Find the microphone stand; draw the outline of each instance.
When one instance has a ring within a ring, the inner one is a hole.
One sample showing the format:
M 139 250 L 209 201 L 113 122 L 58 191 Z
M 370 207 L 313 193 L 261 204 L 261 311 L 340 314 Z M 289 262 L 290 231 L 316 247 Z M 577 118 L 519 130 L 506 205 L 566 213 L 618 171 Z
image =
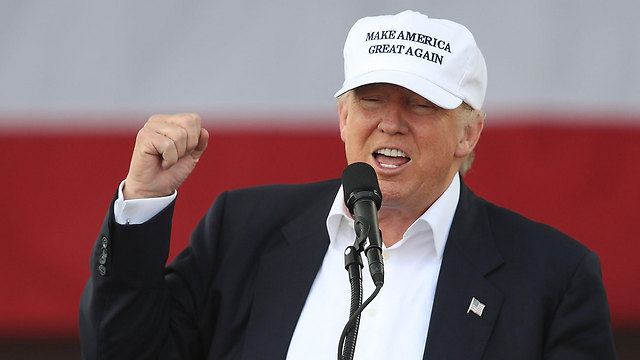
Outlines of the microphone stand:
M 383 285 L 377 285 L 372 295 L 362 304 L 363 293 L 362 278 L 362 270 L 363 264 L 361 254 L 364 250 L 364 245 L 368 238 L 371 227 L 363 217 L 356 217 L 354 224 L 356 238 L 353 246 L 348 246 L 345 250 L 344 254 L 345 262 L 345 269 L 347 270 L 351 286 L 350 316 L 344 328 L 340 338 L 338 352 L 338 360 L 352 360 L 354 356 L 361 315 L 364 309 L 377 295 Z
M 352 322 L 351 319 L 362 304 L 363 289 L 362 280 L 362 270 L 363 264 L 361 256 L 362 248 L 354 246 L 348 246 L 344 253 L 345 263 L 345 267 L 349 275 L 349 279 L 351 287 L 351 292 L 350 311 L 349 315 L 350 319 L 346 325 L 340 340 L 340 347 L 338 353 L 338 360 L 352 360 L 354 356 L 360 320 L 360 314 L 358 313 Z M 359 244 L 357 240 L 355 245 Z M 345 331 L 347 331 L 345 338 Z M 342 348 L 344 345 L 344 351 Z

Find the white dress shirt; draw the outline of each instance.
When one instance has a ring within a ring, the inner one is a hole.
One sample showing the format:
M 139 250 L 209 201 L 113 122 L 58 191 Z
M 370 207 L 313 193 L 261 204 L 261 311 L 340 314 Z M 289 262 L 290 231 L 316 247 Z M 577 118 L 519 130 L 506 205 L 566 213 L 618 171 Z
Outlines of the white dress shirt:
M 409 227 L 400 241 L 389 248 L 382 246 L 385 268 L 385 282 L 379 294 L 362 314 L 354 358 L 358 360 L 371 359 L 385 359 L 420 360 L 423 356 L 442 256 L 460 194 L 460 180 L 457 174 L 443 195 L 418 219 Z M 343 253 L 346 247 L 353 244 L 355 239 L 353 221 L 344 204 L 342 187 L 335 198 L 326 222 L 330 243 L 322 264 L 312 286 L 294 332 L 287 354 L 287 360 L 325 360 L 337 357 L 338 342 L 344 326 L 349 317 L 350 287 L 347 271 L 345 270 Z M 145 222 L 159 212 L 176 197 L 176 193 L 163 198 L 124 200 L 121 183 L 118 198 L 114 205 L 114 215 L 119 224 L 137 224 Z M 373 292 L 374 288 L 363 253 L 363 286 L 365 299 Z
M 444 249 L 459 197 L 460 181 L 457 174 L 447 190 L 424 214 L 409 227 L 400 241 L 389 248 L 383 247 L 385 270 L 385 282 L 379 294 L 362 314 L 354 359 L 386 359 L 418 360 L 423 358 L 432 307 Z M 349 316 L 350 296 L 350 286 L 347 272 L 344 267 L 344 251 L 347 246 L 353 245 L 355 238 L 352 219 L 344 205 L 342 189 L 339 189 L 327 220 L 330 244 L 305 304 L 293 335 L 288 352 L 287 360 L 323 360 L 336 358 L 340 335 Z M 368 270 L 366 259 L 363 253 L 363 287 L 365 300 L 375 289 Z

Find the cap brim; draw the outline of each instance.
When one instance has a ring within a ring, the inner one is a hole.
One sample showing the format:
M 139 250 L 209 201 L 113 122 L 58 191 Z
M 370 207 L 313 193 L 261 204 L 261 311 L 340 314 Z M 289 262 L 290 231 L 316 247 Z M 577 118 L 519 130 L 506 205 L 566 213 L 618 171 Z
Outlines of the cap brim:
M 344 82 L 343 87 L 333 95 L 336 97 L 342 95 L 348 91 L 364 85 L 375 83 L 388 83 L 398 85 L 410 90 L 439 106 L 445 109 L 454 109 L 461 105 L 463 100 L 444 89 L 424 78 L 405 72 L 393 70 L 377 70 L 354 77 Z

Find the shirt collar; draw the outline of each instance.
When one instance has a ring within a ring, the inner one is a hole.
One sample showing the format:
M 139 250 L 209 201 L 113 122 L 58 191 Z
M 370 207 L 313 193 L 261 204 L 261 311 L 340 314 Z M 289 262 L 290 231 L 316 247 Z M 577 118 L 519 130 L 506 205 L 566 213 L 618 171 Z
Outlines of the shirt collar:
M 438 258 L 442 257 L 444 249 L 453 219 L 460 195 L 460 175 L 456 173 L 449 186 L 441 196 L 409 227 L 405 233 L 403 239 L 422 231 L 426 231 L 431 230 L 433 234 L 433 240 Z M 341 221 L 344 219 L 353 222 L 345 203 L 342 185 L 337 193 L 327 218 L 326 225 L 331 243 L 336 240 Z
M 331 243 L 335 242 L 342 219 L 345 219 L 349 221 L 353 221 L 349 212 L 344 202 L 344 195 L 343 186 L 341 185 L 337 193 L 327 218 L 326 224 L 330 240 Z

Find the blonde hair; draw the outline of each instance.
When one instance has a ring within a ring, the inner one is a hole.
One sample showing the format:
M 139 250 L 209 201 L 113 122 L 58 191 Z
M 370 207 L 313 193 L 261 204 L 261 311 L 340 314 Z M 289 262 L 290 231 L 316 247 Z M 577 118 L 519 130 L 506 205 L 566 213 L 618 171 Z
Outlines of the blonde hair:
M 477 117 L 481 117 L 483 121 L 486 115 L 481 109 L 475 109 L 469 105 L 464 101 L 457 110 L 462 110 L 464 111 L 463 115 L 459 116 L 460 121 L 465 123 L 469 123 L 475 121 Z M 471 169 L 475 156 L 474 150 L 473 150 L 461 160 L 462 161 L 459 172 L 463 175 Z

